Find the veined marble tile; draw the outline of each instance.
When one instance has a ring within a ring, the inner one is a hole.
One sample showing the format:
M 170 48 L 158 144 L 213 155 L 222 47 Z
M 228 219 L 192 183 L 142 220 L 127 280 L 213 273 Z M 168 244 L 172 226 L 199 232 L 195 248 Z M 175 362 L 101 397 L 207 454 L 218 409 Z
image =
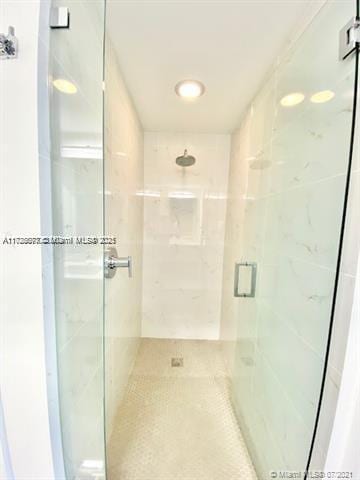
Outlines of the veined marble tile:
M 266 226 L 264 230 L 264 237 L 268 240 L 264 243 L 265 259 L 269 261 L 279 255 L 285 255 L 335 270 L 339 245 L 340 229 L 343 210 L 345 183 L 345 176 L 341 175 L 327 179 L 320 182 L 293 189 L 278 195 L 268 198 L 268 202 Z
M 289 125 L 284 127 L 273 140 L 270 162 L 271 162 L 269 187 L 268 193 L 272 194 L 281 192 L 285 190 L 333 176 L 346 173 L 349 152 L 350 128 L 352 117 L 352 95 L 345 94 L 352 89 L 353 75 L 348 78 L 333 88 L 335 96 L 331 101 L 321 104 L 311 103 L 303 115 L 299 116 Z M 337 138 L 336 143 L 331 139 Z
M 239 127 L 232 136 L 224 257 L 221 336 L 231 347 L 234 402 L 253 459 L 261 478 L 269 478 L 269 470 L 301 469 L 305 467 L 318 402 L 334 289 L 336 264 L 338 256 L 351 128 L 355 59 L 344 62 L 333 61 L 338 55 L 338 39 L 335 35 L 327 42 L 324 31 L 339 31 L 353 14 L 354 3 L 329 1 L 320 11 L 281 61 L 250 106 Z M 347 231 L 342 271 L 351 275 L 358 250 L 358 234 L 352 234 L 357 216 L 358 153 L 355 152 Z M 257 262 L 257 285 L 255 298 L 233 298 L 233 265 L 241 260 Z M 351 294 L 343 296 L 343 290 L 351 290 L 349 275 L 341 277 L 339 293 L 338 314 L 349 316 L 345 303 L 351 304 Z M 298 92 L 304 97 L 297 105 L 286 107 L 281 104 L 283 97 Z M 327 103 L 314 103 L 313 94 L 329 89 L 334 95 Z M 332 364 L 341 365 L 344 345 L 340 342 L 332 344 L 338 353 L 333 356 Z M 346 321 L 335 326 L 337 338 L 346 336 Z M 321 459 L 324 443 L 315 453 Z M 330 403 L 334 400 L 334 391 L 329 389 Z M 331 415 L 330 409 L 326 412 L 327 422 Z
M 256 366 L 254 370 L 254 396 L 255 408 L 264 420 L 270 436 L 277 446 L 280 452 L 287 452 L 284 456 L 282 469 L 288 469 L 292 471 L 301 470 L 306 463 L 308 452 L 304 445 L 309 446 L 312 434 L 312 424 L 305 424 L 303 419 L 300 414 L 296 410 L 286 391 L 277 378 L 276 373 L 259 350 L 256 359 Z M 302 439 L 301 443 L 298 439 Z
M 275 313 L 264 304 L 259 304 L 258 335 L 258 346 L 264 356 L 265 356 L 294 406 L 306 425 L 311 428 L 315 416 L 323 369 L 324 360 L 317 354 L 284 322 L 277 317 Z
M 324 355 L 328 327 L 334 290 L 334 272 L 327 269 L 320 268 L 316 265 L 282 256 L 277 256 L 272 264 L 259 264 L 258 298 L 265 303 L 291 328 L 321 357 Z
M 148 337 L 217 339 L 219 334 L 223 260 L 230 138 L 226 135 L 166 133 L 146 132 L 145 137 L 145 185 L 142 194 L 144 198 L 144 262 L 142 334 Z M 176 157 L 183 154 L 185 148 L 196 157 L 196 164 L 186 169 L 178 166 L 175 162 Z
M 106 401 L 106 439 L 110 438 L 114 424 L 115 413 L 123 398 L 129 376 L 136 354 L 141 333 L 142 295 L 143 215 L 144 197 L 137 195 L 143 188 L 144 172 L 143 153 L 143 130 L 122 77 L 121 71 L 110 38 L 107 38 L 107 46 L 105 68 L 106 87 L 105 96 L 105 140 L 106 144 L 104 169 L 105 177 L 105 232 L 107 236 L 115 237 L 118 257 L 132 256 L 132 275 L 130 279 L 127 269 L 119 269 L 113 278 L 105 280 L 105 313 L 104 317 L 105 329 Z
M 351 62 L 343 62 L 333 61 L 338 49 L 338 39 L 336 35 L 331 35 L 326 42 L 326 48 L 324 48 L 324 41 L 323 32 L 328 29 L 338 32 L 348 22 L 347 18 L 352 18 L 354 6 L 351 1 L 338 3 L 332 1 L 316 15 L 304 34 L 299 39 L 288 54 L 288 59 L 284 61 L 277 72 L 277 95 L 276 99 L 277 113 L 275 127 L 275 133 L 280 131 L 305 112 L 309 105 L 310 98 L 314 93 L 325 90 L 334 90 L 337 84 L 349 75 L 353 76 L 355 65 Z M 303 102 L 291 108 L 283 108 L 280 104 L 281 98 L 294 92 L 304 93 L 305 98 Z
M 350 187 L 348 207 L 347 205 L 345 236 L 343 250 L 343 254 L 341 266 L 341 272 L 354 276 L 356 275 L 356 269 L 358 254 L 360 250 L 360 227 L 359 229 L 360 221 L 360 171 L 358 170 L 352 172 Z M 355 156 L 354 161 L 356 157 L 360 158 L 360 149 L 355 151 Z

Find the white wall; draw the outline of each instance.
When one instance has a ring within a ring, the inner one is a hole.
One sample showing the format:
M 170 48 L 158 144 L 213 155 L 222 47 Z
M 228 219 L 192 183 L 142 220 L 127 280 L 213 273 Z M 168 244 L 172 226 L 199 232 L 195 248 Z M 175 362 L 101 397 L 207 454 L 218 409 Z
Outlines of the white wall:
M 13 471 L 15 479 L 27 480 L 52 479 L 54 475 L 50 437 L 47 397 L 42 283 L 42 266 L 41 250 L 39 246 L 2 246 L 2 236 L 37 236 L 41 235 L 37 108 L 39 0 L 2 1 L 0 5 L 0 32 L 6 32 L 9 25 L 15 26 L 20 48 L 18 60 L 0 61 L 0 143 L 1 215 L 0 219 L 1 245 L 1 302 L 0 330 L 1 334 L 0 357 L 0 382 L 5 422 Z
M 133 261 L 133 276 L 129 279 L 127 269 L 118 269 L 114 278 L 105 280 L 105 303 L 106 366 L 107 434 L 110 437 L 117 409 L 122 400 L 123 396 L 136 354 L 141 330 L 142 274 L 143 214 L 143 197 L 136 194 L 143 190 L 144 177 L 143 148 L 143 131 L 135 109 L 123 80 L 117 59 L 110 39 L 107 38 L 106 51 L 105 92 L 105 230 L 107 235 L 116 237 L 118 255 L 124 257 L 131 256 Z M 107 12 L 111 16 L 111 3 Z
M 145 141 L 144 238 L 143 313 L 142 328 L 142 336 L 162 338 L 219 339 L 222 272 L 230 139 L 229 135 L 167 133 L 145 132 Z M 175 164 L 176 157 L 183 154 L 185 148 L 196 157 L 196 164 L 185 169 Z

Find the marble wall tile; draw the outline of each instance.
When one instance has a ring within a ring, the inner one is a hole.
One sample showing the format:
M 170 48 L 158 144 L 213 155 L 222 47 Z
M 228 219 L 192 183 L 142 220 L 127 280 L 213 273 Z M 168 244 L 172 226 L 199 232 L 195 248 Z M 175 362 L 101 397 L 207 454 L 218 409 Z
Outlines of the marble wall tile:
M 257 342 L 259 349 L 266 358 L 279 379 L 285 391 L 303 420 L 309 428 L 314 420 L 315 411 L 314 408 L 320 388 L 320 382 L 323 366 L 323 359 L 304 342 L 287 324 L 282 322 L 273 311 L 261 303 L 258 307 L 258 323 L 259 325 Z
M 347 211 L 346 225 L 343 256 L 341 266 L 341 271 L 345 274 L 355 276 L 356 274 L 357 256 L 360 249 L 360 231 L 359 227 L 360 221 L 360 170 L 357 166 L 357 160 L 360 156 L 359 152 L 360 148 L 358 146 L 355 148 L 354 159 L 354 168 L 352 174 L 350 186 L 350 193 Z M 358 135 L 354 137 L 357 138 Z
M 137 193 L 144 198 L 144 258 L 142 335 L 146 337 L 171 338 L 217 339 L 219 334 L 224 239 L 230 139 L 228 135 L 190 134 L 145 132 L 145 187 Z M 196 164 L 185 169 L 175 164 L 176 157 L 183 154 L 185 148 L 196 157 Z
M 274 264 L 261 263 L 259 268 L 258 297 L 263 303 L 273 309 L 281 320 L 307 343 L 322 359 L 325 347 L 324 334 L 328 328 L 334 284 L 334 272 L 324 268 L 288 257 L 282 257 Z
M 310 441 L 312 431 L 307 426 L 289 398 L 283 384 L 277 375 L 277 370 L 272 368 L 267 359 L 262 353 L 260 348 L 256 355 L 253 384 L 254 392 L 255 409 L 260 417 L 261 415 L 270 436 L 277 445 L 282 455 L 282 465 L 281 469 L 296 470 L 298 465 L 306 463 L 306 458 L 307 452 L 302 448 L 299 439 Z M 273 470 L 270 462 L 268 470 Z
M 235 263 L 239 261 L 240 256 L 243 252 L 243 244 L 242 240 L 245 230 L 244 225 L 245 209 L 247 206 L 247 196 L 249 163 L 246 160 L 250 155 L 251 142 L 250 141 L 251 123 L 253 115 L 252 110 L 249 110 L 244 117 L 240 127 L 233 134 L 231 140 L 230 161 L 230 165 L 228 185 L 228 197 L 226 215 L 226 222 L 224 246 L 224 253 L 222 289 L 220 337 L 223 341 L 224 349 L 224 354 L 229 371 L 232 371 L 236 352 L 236 339 L 238 312 L 239 304 L 238 299 L 233 297 Z
M 360 187 L 359 167 L 360 163 L 359 122 L 359 116 L 357 114 L 351 177 L 348 206 L 346 216 L 345 235 L 343 245 L 343 251 L 340 268 L 341 271 L 336 302 L 332 338 L 329 355 L 329 364 L 319 421 L 318 432 L 315 443 L 311 468 L 323 468 L 330 441 L 337 403 L 348 339 L 349 327 L 354 300 L 354 292 L 356 276 L 356 267 L 360 250 L 359 229 L 360 207 Z
M 336 85 L 333 89 L 335 96 L 332 101 L 321 104 L 316 104 L 309 102 L 305 111 L 302 115 L 298 116 L 276 134 L 272 142 L 269 189 L 268 193 L 277 193 L 295 187 L 318 181 L 325 178 L 345 173 L 348 154 L 348 149 L 343 147 L 349 144 L 350 136 L 349 126 L 353 109 L 351 90 L 353 86 L 353 76 L 349 74 L 345 80 Z M 341 140 L 331 145 L 328 139 L 335 136 Z M 330 155 L 334 159 L 330 163 L 328 160 Z
M 102 210 L 103 206 L 102 195 L 102 160 L 72 159 L 73 160 L 66 159 L 53 162 L 53 178 L 56 179 L 53 183 L 53 210 L 56 221 L 54 227 L 54 235 L 75 236 L 98 236 L 102 235 L 103 228 L 102 223 Z M 90 204 L 93 208 L 88 208 Z M 80 163 L 75 166 L 74 163 Z
M 232 135 L 230 166 L 229 195 L 226 224 L 222 304 L 221 337 L 225 342 L 231 369 L 234 402 L 260 478 L 268 478 L 273 466 L 297 470 L 305 468 L 319 398 L 334 290 L 350 141 L 354 72 L 354 61 L 337 62 L 337 39 L 335 35 L 324 47 L 323 32 L 329 28 L 340 29 L 354 8 L 350 3 L 329 2 L 320 11 L 253 101 L 239 128 Z M 358 235 L 354 231 L 358 210 L 356 206 L 358 162 L 355 156 L 345 247 L 338 296 L 338 320 L 334 328 L 333 354 L 330 360 L 329 379 L 337 386 L 340 379 L 353 286 L 351 277 L 358 253 Z M 234 264 L 240 261 L 255 261 L 258 267 L 256 297 L 245 299 L 232 297 Z M 281 98 L 293 92 L 302 92 L 305 100 L 295 107 L 285 108 L 280 104 Z M 329 427 L 337 389 L 328 387 L 326 391 L 329 396 L 328 408 L 324 408 L 324 425 Z M 334 92 L 333 100 L 320 104 L 311 102 L 312 93 L 328 89 Z M 318 460 L 324 459 L 326 448 L 324 440 L 330 432 L 327 427 L 315 452 Z
M 105 280 L 105 320 L 106 408 L 106 437 L 110 438 L 117 410 L 122 400 L 135 357 L 141 332 L 142 278 L 143 198 L 136 193 L 143 190 L 144 173 L 143 154 L 143 130 L 123 79 L 116 55 L 110 39 L 108 37 L 105 62 L 105 79 L 106 83 L 105 98 L 105 183 L 104 188 L 105 235 L 116 238 L 116 249 L 119 257 L 131 256 L 133 263 L 133 276 L 129 279 L 127 270 L 119 268 L 114 278 Z
M 254 400 L 254 391 L 252 387 L 249 389 L 248 383 L 244 378 L 236 382 L 236 390 L 233 395 L 241 395 L 245 402 L 239 408 L 239 404 L 235 401 L 234 406 L 239 420 L 242 426 L 242 433 L 245 438 L 246 444 L 254 464 L 256 465 L 258 477 L 262 479 L 267 479 L 272 471 L 281 471 L 286 463 L 281 451 L 273 437 L 270 426 L 266 421 L 266 416 L 256 408 L 256 404 Z M 254 441 L 255 437 L 257 440 L 256 444 Z

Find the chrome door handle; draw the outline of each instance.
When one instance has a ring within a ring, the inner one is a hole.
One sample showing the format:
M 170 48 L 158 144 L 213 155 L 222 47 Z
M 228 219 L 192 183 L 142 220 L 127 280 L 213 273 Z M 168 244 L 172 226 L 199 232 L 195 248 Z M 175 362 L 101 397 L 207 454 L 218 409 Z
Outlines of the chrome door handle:
M 240 263 L 235 263 L 234 290 L 234 297 L 243 297 L 250 298 L 255 297 L 256 286 L 257 266 L 256 262 L 244 262 Z M 251 281 L 250 292 L 239 292 L 239 276 L 241 267 L 247 267 L 251 268 Z
M 128 268 L 128 275 L 130 279 L 132 276 L 132 256 L 124 257 L 118 257 L 117 251 L 115 247 L 111 247 L 105 250 L 104 267 L 104 274 L 105 278 L 112 278 L 115 276 L 117 268 Z

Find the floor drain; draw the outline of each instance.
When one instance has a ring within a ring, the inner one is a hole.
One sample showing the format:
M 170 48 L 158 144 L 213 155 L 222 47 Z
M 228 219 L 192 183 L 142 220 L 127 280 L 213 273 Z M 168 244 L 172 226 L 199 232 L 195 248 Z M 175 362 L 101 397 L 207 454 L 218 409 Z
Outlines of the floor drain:
M 174 367 L 183 367 L 183 358 L 177 357 L 175 357 L 171 359 L 171 366 Z

